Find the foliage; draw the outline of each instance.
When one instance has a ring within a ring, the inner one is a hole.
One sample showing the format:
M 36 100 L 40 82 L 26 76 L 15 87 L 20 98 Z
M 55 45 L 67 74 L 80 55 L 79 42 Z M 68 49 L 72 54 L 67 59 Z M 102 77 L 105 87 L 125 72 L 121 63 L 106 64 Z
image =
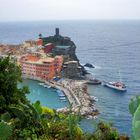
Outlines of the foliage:
M 23 103 L 27 102 L 26 96 L 24 95 L 30 91 L 25 87 L 21 88 L 23 89 L 18 89 L 17 86 L 18 82 L 21 82 L 21 72 L 19 67 L 12 62 L 11 62 L 9 57 L 8 57 L 4 59 L 0 59 L 0 102 L 0 113 L 4 113 L 8 111 L 9 111 L 9 107 L 12 103 L 14 105 L 18 104 L 18 101 L 25 102 Z
M 6 140 L 11 136 L 13 132 L 13 128 L 11 124 L 3 121 L 1 122 L 0 123 L 0 140 Z
M 42 107 L 42 114 L 49 114 L 53 116 L 54 114 L 54 110 L 51 109 L 46 107 Z
M 8 138 L 11 140 L 15 140 L 19 139 L 26 140 L 78 140 L 115 140 L 119 139 L 119 135 L 117 131 L 109 125 L 103 123 L 99 123 L 96 132 L 91 135 L 87 137 L 80 127 L 79 124 L 80 118 L 79 114 L 72 114 L 72 105 L 70 106 L 68 114 L 59 113 L 55 110 L 45 107 L 41 106 L 40 101 L 36 101 L 36 102 L 32 104 L 26 99 L 26 94 L 30 92 L 27 87 L 19 88 L 17 86 L 18 82 L 21 82 L 21 72 L 19 67 L 15 64 L 11 62 L 9 57 L 4 59 L 0 59 L 0 140 L 8 140 Z M 135 120 L 139 119 L 137 115 L 140 111 L 136 111 L 134 115 Z
M 38 113 L 39 114 L 41 115 L 42 113 L 42 108 L 40 104 L 40 101 L 36 101 L 33 105 Z
M 135 99 L 131 99 L 131 101 L 129 105 L 129 109 L 131 114 L 132 114 L 133 118 L 132 123 L 132 129 L 133 139 L 135 140 L 139 140 L 140 138 L 140 96 L 136 96 L 136 98 Z
M 129 110 L 132 115 L 133 116 L 134 116 L 134 112 L 135 113 L 137 109 L 140 104 L 140 96 L 136 96 L 136 98 L 135 99 L 131 99 L 130 103 L 129 104 Z
M 99 122 L 97 125 L 96 131 L 91 135 L 88 136 L 88 140 L 119 140 L 120 138 L 119 134 L 117 130 L 110 125 L 112 124 L 108 124 L 103 122 Z
M 1 120 L 6 121 L 4 122 L 9 122 L 11 118 L 11 115 L 7 112 L 1 115 Z

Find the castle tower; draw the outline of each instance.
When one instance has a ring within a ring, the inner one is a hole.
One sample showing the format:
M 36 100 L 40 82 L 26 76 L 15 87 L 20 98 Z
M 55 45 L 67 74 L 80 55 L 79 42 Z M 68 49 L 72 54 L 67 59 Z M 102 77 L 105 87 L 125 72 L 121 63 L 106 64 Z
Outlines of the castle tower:
M 55 31 L 55 35 L 58 36 L 59 36 L 59 28 L 56 28 Z

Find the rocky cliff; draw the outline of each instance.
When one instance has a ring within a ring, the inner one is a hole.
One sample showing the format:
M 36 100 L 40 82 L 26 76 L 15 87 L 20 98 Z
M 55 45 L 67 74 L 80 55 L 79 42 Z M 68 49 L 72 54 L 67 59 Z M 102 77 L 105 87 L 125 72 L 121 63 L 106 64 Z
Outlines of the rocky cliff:
M 79 61 L 77 57 L 75 52 L 76 48 L 76 46 L 73 41 L 70 41 L 72 40 L 68 37 L 61 36 L 59 33 L 59 29 L 57 27 L 56 29 L 56 34 L 54 36 L 44 37 L 40 36 L 40 37 L 43 41 L 43 45 L 45 45 L 49 43 L 52 43 L 56 46 L 70 46 L 70 51 L 68 53 L 70 57 L 71 60 Z
M 59 28 L 56 28 L 56 31 L 54 36 L 44 37 L 42 37 L 41 33 L 39 36 L 41 37 L 39 38 L 43 40 L 43 45 L 45 45 L 49 43 L 52 43 L 56 46 L 70 46 L 70 50 L 67 52 L 66 56 L 68 55 L 70 57 L 67 57 L 69 58 L 65 57 L 67 62 L 68 61 L 78 61 L 79 66 L 81 66 L 82 74 L 83 75 L 87 74 L 87 72 L 84 67 L 80 65 L 79 61 L 76 55 L 76 47 L 75 43 L 70 39 L 72 38 L 61 36 L 59 33 Z

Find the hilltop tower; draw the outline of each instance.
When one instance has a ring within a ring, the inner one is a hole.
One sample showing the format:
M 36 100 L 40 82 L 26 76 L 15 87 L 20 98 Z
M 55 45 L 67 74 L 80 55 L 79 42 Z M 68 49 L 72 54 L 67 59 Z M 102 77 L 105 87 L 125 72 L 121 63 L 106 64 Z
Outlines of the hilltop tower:
M 59 28 L 56 28 L 55 31 L 55 35 L 58 36 L 59 36 Z

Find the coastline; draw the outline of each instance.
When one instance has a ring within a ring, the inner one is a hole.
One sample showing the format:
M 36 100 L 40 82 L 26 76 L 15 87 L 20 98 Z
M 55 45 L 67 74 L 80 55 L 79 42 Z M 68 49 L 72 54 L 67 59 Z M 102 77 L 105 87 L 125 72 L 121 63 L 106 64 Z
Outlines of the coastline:
M 48 85 L 59 90 L 63 91 L 65 95 L 66 95 L 69 102 L 72 106 L 72 112 L 77 114 L 77 113 L 86 118 L 93 119 L 91 118 L 96 118 L 96 117 L 99 113 L 99 111 L 95 106 L 94 100 L 92 99 L 87 91 L 87 85 L 85 83 L 87 82 L 84 80 L 75 80 L 63 78 L 63 79 L 57 82 L 51 81 L 51 82 L 43 80 L 39 78 L 25 75 L 23 75 L 21 76 L 25 79 L 37 80 L 38 81 L 44 82 Z M 69 108 L 68 107 L 64 107 L 64 108 L 57 109 L 57 113 L 58 112 L 68 113 L 69 112 Z

